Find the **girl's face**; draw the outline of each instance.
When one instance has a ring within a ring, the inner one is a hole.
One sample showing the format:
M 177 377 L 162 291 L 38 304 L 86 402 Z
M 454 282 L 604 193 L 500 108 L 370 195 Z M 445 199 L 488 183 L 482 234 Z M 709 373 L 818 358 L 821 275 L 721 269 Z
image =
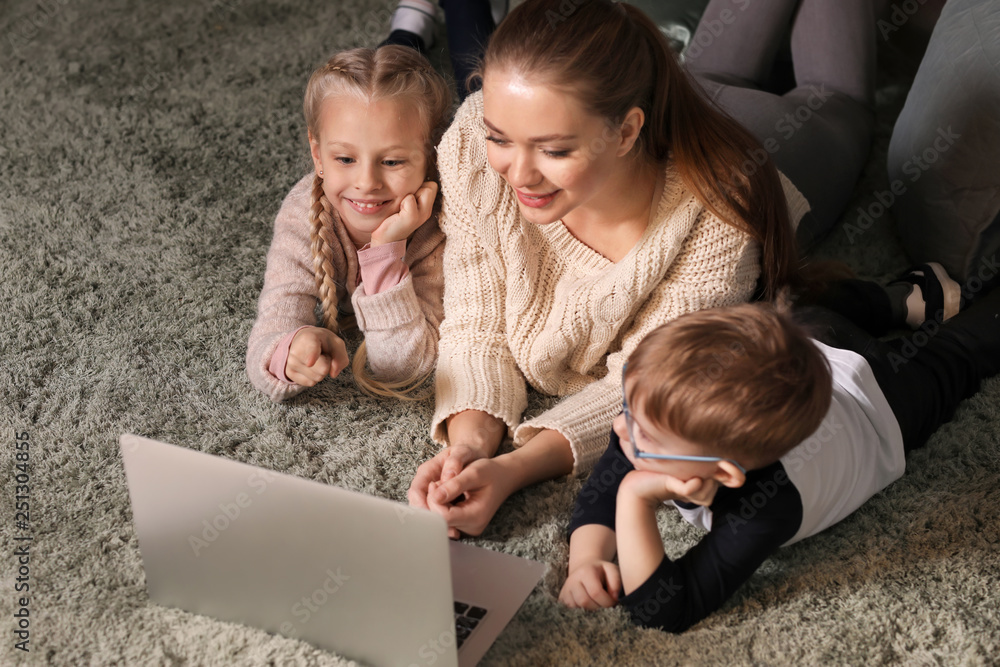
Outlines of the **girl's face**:
M 319 136 L 308 135 L 316 172 L 322 174 L 324 193 L 343 221 L 352 239 L 359 247 L 371 241 L 371 233 L 388 217 L 398 212 L 403 198 L 416 192 L 425 179 L 427 166 L 425 150 L 426 127 L 413 106 L 391 99 L 368 102 L 349 95 L 329 96 L 322 104 L 319 116 Z
M 627 123 L 618 128 L 610 126 L 605 119 L 587 111 L 575 96 L 550 86 L 534 83 L 520 75 L 501 70 L 489 72 L 484 78 L 483 89 L 484 118 L 489 163 L 515 191 L 521 213 L 527 221 L 538 224 L 547 224 L 561 219 L 575 209 L 608 196 L 622 194 L 607 192 L 615 186 L 611 178 L 624 168 L 624 158 L 633 145 L 638 130 Z

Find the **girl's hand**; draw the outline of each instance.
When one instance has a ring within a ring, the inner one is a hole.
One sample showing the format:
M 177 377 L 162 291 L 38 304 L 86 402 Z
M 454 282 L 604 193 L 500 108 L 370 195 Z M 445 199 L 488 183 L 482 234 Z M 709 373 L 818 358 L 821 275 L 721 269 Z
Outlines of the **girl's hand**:
M 404 197 L 401 203 L 399 212 L 388 217 L 372 232 L 371 241 L 371 246 L 376 246 L 406 239 L 430 218 L 438 189 L 437 183 L 430 181 L 425 181 L 415 193 Z
M 704 479 L 697 477 L 684 481 L 670 475 L 651 471 L 633 470 L 626 475 L 619 488 L 619 495 L 625 494 L 644 501 L 651 506 L 670 500 L 678 500 L 705 506 L 710 505 L 718 488 L 718 482 L 713 479 Z
M 285 374 L 288 379 L 302 386 L 311 387 L 317 384 L 328 376 L 334 378 L 347 366 L 349 361 L 344 341 L 328 329 L 319 327 L 305 327 L 296 333 L 291 342 L 285 368 Z
M 596 559 L 580 565 L 570 572 L 560 592 L 559 602 L 570 608 L 581 608 L 592 611 L 601 608 L 614 607 L 618 602 L 618 594 L 622 586 L 620 571 L 617 565 L 608 561 Z

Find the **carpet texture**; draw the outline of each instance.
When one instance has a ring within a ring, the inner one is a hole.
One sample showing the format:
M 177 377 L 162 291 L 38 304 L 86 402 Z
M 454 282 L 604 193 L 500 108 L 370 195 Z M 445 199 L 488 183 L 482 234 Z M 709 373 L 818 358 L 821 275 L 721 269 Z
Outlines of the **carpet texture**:
M 308 73 L 335 49 L 378 43 L 388 24 L 392 0 L 241 0 L 137 2 L 133 0 L 6 0 L 0 19 L 0 305 L 0 419 L 3 557 L 0 572 L 0 663 L 71 665 L 342 665 L 350 662 L 301 642 L 149 603 L 116 438 L 132 432 L 304 477 L 402 501 L 416 466 L 436 451 L 426 432 L 433 406 L 376 400 L 359 393 L 348 373 L 278 407 L 250 386 L 244 370 L 245 343 L 252 323 L 274 216 L 285 193 L 309 168 L 300 106 Z M 487 665 L 795 664 L 993 664 L 1000 653 L 1000 445 L 1000 382 L 991 381 L 909 461 L 907 475 L 844 522 L 771 558 L 724 608 L 681 636 L 634 628 L 619 609 L 590 613 L 564 609 L 556 601 L 567 563 L 566 525 L 580 478 L 547 482 L 514 495 L 477 544 L 547 562 L 548 574 L 482 662 Z M 883 66 L 878 141 L 848 214 L 817 253 L 846 260 L 863 278 L 886 279 L 906 266 L 889 214 L 858 227 L 858 207 L 870 207 L 888 186 L 883 164 L 890 126 L 906 95 L 907 72 Z M 21 564 L 14 550 L 28 544 L 29 653 L 15 649 Z M 696 530 L 665 511 L 660 521 L 670 556 L 678 556 L 699 538 Z M 29 442 L 29 525 L 17 526 L 17 442 Z M 532 395 L 531 412 L 552 400 Z

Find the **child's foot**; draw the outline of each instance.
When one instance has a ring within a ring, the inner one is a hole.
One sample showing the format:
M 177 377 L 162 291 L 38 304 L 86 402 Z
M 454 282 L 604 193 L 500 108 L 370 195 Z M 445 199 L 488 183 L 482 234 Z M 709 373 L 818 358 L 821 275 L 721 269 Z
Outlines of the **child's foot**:
M 436 6 L 428 0 L 401 0 L 393 14 L 390 25 L 390 36 L 379 45 L 394 44 L 408 46 L 424 53 L 433 46 L 436 11 Z
M 936 262 L 930 262 L 910 269 L 890 285 L 910 284 L 911 288 L 905 300 L 905 322 L 913 329 L 918 329 L 926 320 L 931 319 L 941 322 L 951 318 L 959 312 L 961 305 L 961 286 L 948 276 L 944 268 Z

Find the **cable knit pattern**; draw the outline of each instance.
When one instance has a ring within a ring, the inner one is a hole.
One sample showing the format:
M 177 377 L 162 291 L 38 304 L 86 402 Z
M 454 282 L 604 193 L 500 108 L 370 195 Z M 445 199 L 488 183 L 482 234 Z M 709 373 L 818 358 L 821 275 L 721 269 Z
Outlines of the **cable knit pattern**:
M 339 308 L 343 312 L 353 312 L 367 343 L 368 361 L 375 378 L 390 381 L 429 371 L 436 360 L 438 330 L 442 317 L 444 235 L 433 219 L 422 225 L 408 241 L 403 260 L 410 272 L 397 284 L 384 292 L 366 295 L 364 283 L 358 284 L 358 253 L 339 218 L 334 215 L 335 231 L 342 253 L 334 253 Z M 263 286 L 258 303 L 258 315 L 248 340 L 247 371 L 253 384 L 277 403 L 304 391 L 305 387 L 280 381 L 267 367 L 282 337 L 301 326 L 318 324 L 316 312 L 319 296 L 314 277 L 308 217 L 313 176 L 311 172 L 295 185 L 284 200 L 275 220 L 274 235 L 268 254 Z
M 446 315 L 442 324 L 436 380 L 437 403 L 430 434 L 438 443 L 447 444 L 446 418 L 465 409 L 482 410 L 504 421 L 516 447 L 522 445 L 541 429 L 556 429 L 570 440 L 576 472 L 590 469 L 606 446 L 611 422 L 621 408 L 620 373 L 627 356 L 650 330 L 689 311 L 744 302 L 752 295 L 761 269 L 759 244 L 708 212 L 685 186 L 672 166 L 666 166 L 663 191 L 649 226 L 633 249 L 616 264 L 574 238 L 561 222 L 537 226 L 522 220 L 513 191 L 487 163 L 481 93 L 475 93 L 465 101 L 438 149 L 444 204 L 440 224 L 448 239 L 444 257 Z M 543 393 L 567 397 L 551 409 L 520 424 L 526 404 L 526 381 Z M 809 207 L 799 192 L 782 178 L 795 224 Z

